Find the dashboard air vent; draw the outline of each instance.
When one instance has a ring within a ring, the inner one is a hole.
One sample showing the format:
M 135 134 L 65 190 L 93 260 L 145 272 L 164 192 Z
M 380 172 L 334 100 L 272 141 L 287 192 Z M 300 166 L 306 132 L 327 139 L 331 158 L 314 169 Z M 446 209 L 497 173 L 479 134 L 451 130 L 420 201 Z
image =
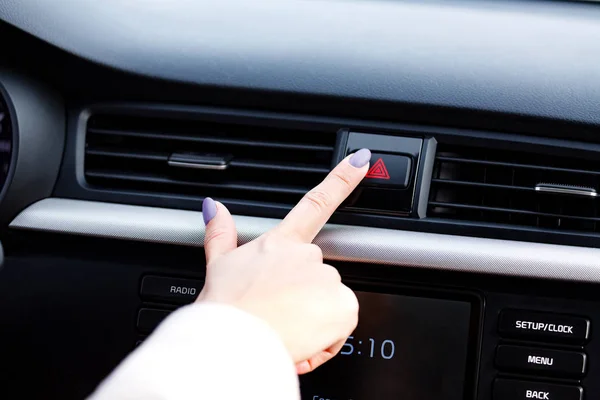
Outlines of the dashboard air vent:
M 428 216 L 456 220 L 526 226 L 544 229 L 593 233 L 600 233 L 600 217 L 598 213 L 600 194 L 600 161 L 589 161 L 574 157 L 563 157 L 540 154 L 482 148 L 440 145 L 436 157 L 429 204 Z
M 10 117 L 8 108 L 0 93 L 0 194 L 5 185 L 9 174 L 9 167 L 10 169 L 13 140 Z
M 221 199 L 252 201 L 276 204 L 294 204 L 309 189 L 318 183 L 327 173 L 331 166 L 337 132 L 307 131 L 243 124 L 212 122 L 202 120 L 130 116 L 94 115 L 89 119 L 86 132 L 85 175 L 88 184 L 98 189 L 131 191 L 169 195 L 200 197 L 210 196 Z

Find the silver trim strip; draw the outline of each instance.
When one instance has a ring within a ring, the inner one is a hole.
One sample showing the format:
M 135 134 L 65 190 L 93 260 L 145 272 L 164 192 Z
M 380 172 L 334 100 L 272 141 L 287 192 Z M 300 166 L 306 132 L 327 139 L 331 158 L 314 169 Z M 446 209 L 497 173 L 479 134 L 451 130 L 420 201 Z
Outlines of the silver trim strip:
M 326 259 L 478 273 L 586 282 L 600 282 L 600 249 L 467 237 L 352 226 L 327 225 L 315 241 L 322 249 Z M 203 246 L 204 228 L 200 212 L 54 198 L 38 201 L 20 213 L 9 226 L 14 229 L 29 230 L 190 246 Z M 253 217 L 235 216 L 241 245 L 252 240 L 276 225 L 279 220 Z
M 194 169 L 209 170 L 226 170 L 229 166 L 228 164 L 220 165 L 203 164 L 187 162 L 182 162 L 178 161 L 168 160 L 168 165 L 174 167 L 178 167 Z
M 572 186 L 557 184 L 550 184 L 540 183 L 535 186 L 535 191 L 544 193 L 563 194 L 580 196 L 587 197 L 597 197 L 598 195 L 596 189 L 592 188 Z

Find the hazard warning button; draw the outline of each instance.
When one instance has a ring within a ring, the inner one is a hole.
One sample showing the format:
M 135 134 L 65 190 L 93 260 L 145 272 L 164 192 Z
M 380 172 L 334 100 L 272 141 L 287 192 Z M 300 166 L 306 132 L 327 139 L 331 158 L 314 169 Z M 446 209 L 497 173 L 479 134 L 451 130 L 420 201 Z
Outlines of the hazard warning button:
M 402 189 L 407 188 L 411 177 L 411 167 L 412 165 L 411 158 L 406 156 L 380 153 L 372 153 L 370 164 L 370 168 L 366 176 L 361 185 L 369 187 L 378 187 L 394 189 Z

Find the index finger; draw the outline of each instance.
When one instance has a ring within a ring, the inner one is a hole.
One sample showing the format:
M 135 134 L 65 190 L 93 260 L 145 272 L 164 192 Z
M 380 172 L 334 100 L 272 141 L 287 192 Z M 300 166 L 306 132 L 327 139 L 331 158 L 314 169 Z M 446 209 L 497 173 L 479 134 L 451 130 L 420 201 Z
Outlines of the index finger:
M 368 170 L 371 153 L 368 149 L 362 149 L 341 161 L 320 184 L 307 193 L 302 199 L 289 213 L 276 229 L 280 234 L 305 242 L 311 242 L 319 232 L 337 208 L 354 190 L 365 176 Z

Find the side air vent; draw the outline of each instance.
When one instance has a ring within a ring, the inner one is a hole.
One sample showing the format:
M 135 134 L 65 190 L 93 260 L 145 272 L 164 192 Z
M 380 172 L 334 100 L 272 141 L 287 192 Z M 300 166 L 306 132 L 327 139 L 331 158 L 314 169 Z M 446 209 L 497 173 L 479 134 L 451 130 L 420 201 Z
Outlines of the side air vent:
M 553 230 L 600 233 L 600 220 L 598 209 L 600 190 L 600 161 L 589 161 L 574 157 L 564 157 L 481 148 L 439 145 L 435 162 L 428 213 L 428 217 L 434 217 L 467 221 L 516 225 Z
M 6 182 L 9 174 L 9 170 L 11 162 L 11 156 L 12 152 L 13 140 L 10 117 L 8 108 L 3 99 L 0 93 L 0 194 Z
M 254 201 L 276 204 L 293 204 L 309 189 L 320 181 L 327 173 L 331 166 L 336 138 L 336 132 L 308 131 L 229 123 L 218 123 L 192 119 L 182 119 L 139 117 L 107 115 L 94 115 L 88 122 L 86 136 L 85 165 L 85 176 L 88 184 L 98 189 L 121 190 L 170 195 L 200 197 L 211 196 L 222 199 Z

